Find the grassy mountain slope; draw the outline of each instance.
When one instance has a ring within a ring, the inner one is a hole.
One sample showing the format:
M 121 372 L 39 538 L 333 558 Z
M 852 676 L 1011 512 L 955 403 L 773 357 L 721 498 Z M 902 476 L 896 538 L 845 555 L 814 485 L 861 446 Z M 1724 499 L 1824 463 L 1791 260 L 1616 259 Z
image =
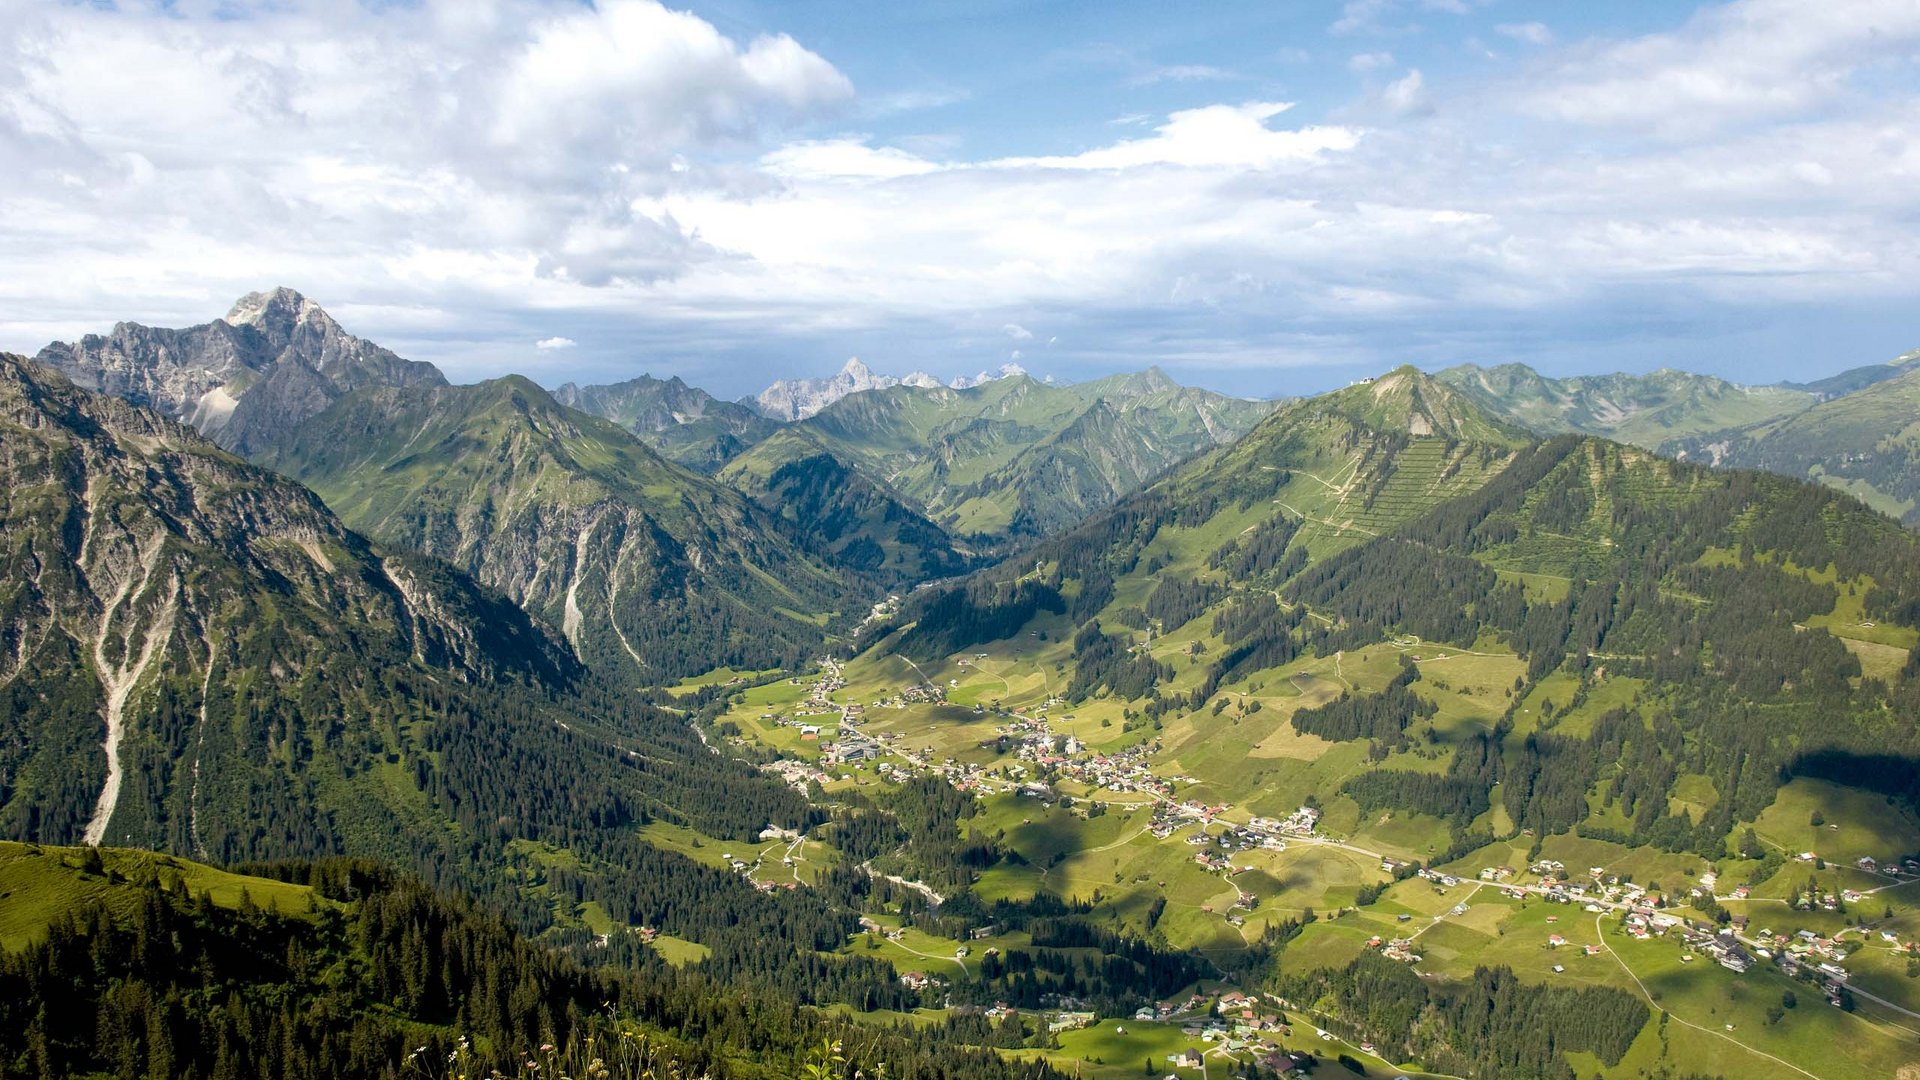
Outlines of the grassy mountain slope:
M 1821 393 L 1811 388 L 1737 385 L 1718 378 L 1669 369 L 1642 375 L 1614 374 L 1557 379 L 1547 377 L 1520 363 L 1483 368 L 1468 364 L 1443 370 L 1434 377 L 1468 396 L 1490 412 L 1541 434 L 1577 433 L 1600 436 L 1652 449 L 1679 438 L 1762 422 L 1801 411 L 1818 401 Z
M 737 874 L 656 847 L 648 827 L 693 828 L 712 838 L 755 837 L 768 823 L 803 828 L 821 820 L 792 789 L 706 747 L 681 714 L 651 707 L 592 678 L 512 604 L 430 559 L 389 554 L 344 528 L 311 491 L 222 451 L 191 430 L 115 398 L 83 392 L 50 370 L 12 357 L 0 362 L 0 485 L 7 571 L 0 615 L 8 659 L 0 675 L 0 837 L 43 843 L 107 841 L 230 862 L 346 854 L 376 858 L 484 898 L 526 930 L 576 936 L 589 916 L 603 927 L 653 926 L 709 947 L 705 969 L 719 979 L 751 979 L 799 999 L 900 1000 L 891 975 L 868 960 L 790 964 L 796 950 L 845 941 L 856 921 L 823 894 L 764 897 Z
M 1784 418 L 1678 441 L 1672 447 L 1690 459 L 1728 466 L 1760 469 L 1815 480 L 1836 487 L 1911 525 L 1920 524 L 1920 370 L 1908 369 L 1905 373 L 1873 383 Z
M 667 459 L 702 472 L 713 472 L 748 447 L 757 444 L 779 428 L 779 423 L 740 403 L 720 400 L 674 376 L 664 381 L 645 375 L 618 384 L 578 386 L 569 382 L 553 391 L 555 399 L 568 406 L 612 421 L 633 432 Z
M 311 492 L 230 457 L 187 429 L 113 398 L 86 394 L 45 368 L 11 357 L 0 362 L 0 463 L 7 571 L 0 611 L 10 648 L 1 691 L 11 699 L 8 737 L 0 741 L 0 818 L 6 833 L 62 841 L 100 838 L 236 854 L 291 834 L 330 844 L 342 829 L 393 827 L 408 808 L 391 800 L 377 776 L 314 785 L 295 767 L 317 755 L 362 761 L 365 748 L 330 735 L 309 746 L 291 740 L 296 715 L 325 731 L 352 716 L 399 716 L 433 684 L 506 680 L 564 685 L 578 676 L 574 660 L 503 600 L 428 562 L 379 551 L 340 525 Z
M 894 589 L 963 572 L 973 566 L 972 556 L 957 546 L 951 536 L 878 483 L 842 464 L 807 432 L 786 427 L 727 463 L 718 479 L 755 499 L 770 514 L 783 519 L 831 564 L 848 568 Z
M 884 706 L 885 767 L 857 767 L 839 783 L 886 805 L 903 762 L 967 791 L 969 857 L 920 867 L 985 900 L 1061 897 L 1099 925 L 1189 948 L 1267 989 L 1398 1071 L 1470 1076 L 1568 1075 L 1540 1064 L 1474 1062 L 1466 1043 L 1408 1019 L 1455 993 L 1541 997 L 1518 1011 L 1553 1034 L 1542 1059 L 1567 1050 L 1572 1075 L 1752 1075 L 1784 1061 L 1822 1077 L 1884 1076 L 1913 1060 L 1911 1047 L 1864 994 L 1920 1009 L 1903 963 L 1875 932 L 1907 940 L 1920 914 L 1906 881 L 1855 865 L 1920 851 L 1920 664 L 1920 540 L 1846 496 L 1786 477 L 1702 468 L 1594 437 L 1526 437 L 1438 382 L 1406 370 L 1281 409 L 1238 443 L 1202 456 L 1070 531 L 964 580 L 916 592 L 841 672 L 832 701 Z M 1778 934 L 1841 935 L 1860 1001 L 1818 1008 L 1821 978 L 1759 964 L 1742 976 L 1713 964 L 1705 935 L 1630 936 L 1616 878 L 1661 894 L 1668 913 L 1709 926 L 1743 914 Z M 726 714 L 746 740 L 810 761 L 817 752 L 777 720 L 815 710 L 806 687 L 767 687 Z M 1320 814 L 1312 838 L 1273 825 L 1304 805 Z M 1544 902 L 1555 882 L 1569 878 L 1600 904 Z M 1550 1021 L 1544 1000 L 1599 989 Z M 944 948 L 917 940 L 903 964 Z M 1789 990 L 1817 1008 L 1783 1008 Z M 1445 876 L 1412 879 L 1415 862 Z
M 503 592 L 565 634 L 590 664 L 658 680 L 728 666 L 756 668 L 796 662 L 821 648 L 832 622 L 866 606 L 856 586 L 806 552 L 775 519 L 737 492 L 666 461 L 618 425 L 563 407 L 530 381 L 511 377 L 471 386 L 371 391 L 344 399 L 294 432 L 265 462 L 313 487 L 349 524 L 387 542 L 446 559 Z
M 955 534 L 993 537 L 1042 535 L 1082 518 L 1191 454 L 1235 439 L 1273 408 L 1270 403 L 1245 401 L 1175 385 L 1157 370 L 1070 386 L 1053 386 L 1021 375 L 962 390 L 903 385 L 846 396 L 798 425 L 844 462 L 887 484 Z
M 1030 618 L 1064 614 L 1065 625 L 1051 628 L 1066 635 L 1102 614 L 1145 631 L 1155 619 L 1149 599 L 1164 576 L 1253 584 L 1287 578 L 1308 564 L 1380 537 L 1454 498 L 1475 491 L 1511 464 L 1528 438 L 1485 414 L 1459 395 L 1409 367 L 1374 380 L 1284 406 L 1235 443 L 1206 454 L 1074 529 L 963 583 L 915 595 L 898 620 L 907 627 L 890 647 L 923 660 L 1019 633 Z M 1215 589 L 1203 589 L 1205 609 L 1226 596 Z M 1166 628 L 1190 621 L 1197 609 Z
M 1680 724 L 1672 746 L 1638 748 L 1654 758 L 1674 754 L 1673 771 L 1649 765 L 1620 779 L 1662 789 L 1609 826 L 1629 835 L 1713 850 L 1768 805 L 1782 775 L 1856 761 L 1855 783 L 1901 785 L 1862 760 L 1887 752 L 1920 762 L 1920 737 L 1896 719 L 1907 683 L 1898 675 L 1920 619 L 1920 550 L 1911 536 L 1850 499 L 1780 477 L 1707 471 L 1602 440 L 1526 440 L 1432 380 L 1407 370 L 1283 409 L 1234 446 L 1209 454 L 1065 535 L 967 581 L 915 595 L 877 651 L 936 661 L 988 644 L 1060 665 L 1065 698 L 1110 716 L 1100 701 L 1206 737 L 1187 752 L 1237 739 L 1211 718 L 1245 716 L 1255 701 L 1297 719 L 1316 699 L 1299 679 L 1339 678 L 1338 653 L 1360 671 L 1374 654 L 1410 653 L 1409 640 L 1511 658 L 1524 686 L 1503 688 L 1512 710 L 1535 709 L 1530 719 L 1473 706 L 1479 725 L 1433 727 L 1404 702 L 1453 699 L 1417 674 L 1411 697 L 1381 699 L 1381 727 L 1357 703 L 1302 723 L 1324 741 L 1373 747 L 1356 758 L 1326 750 L 1327 764 L 1276 787 L 1270 768 L 1215 775 L 1216 794 L 1276 803 L 1312 796 L 1435 813 L 1483 779 L 1412 795 L 1351 788 L 1366 761 L 1418 772 L 1444 771 L 1473 732 L 1494 739 L 1508 768 L 1523 768 L 1522 736 L 1543 710 L 1529 686 L 1554 684 L 1553 705 L 1621 692 L 1641 733 L 1656 712 Z M 1586 804 L 1524 805 L 1509 788 L 1506 819 L 1550 833 L 1617 817 Z M 1688 770 L 1713 775 L 1717 791 L 1686 824 L 1666 815 L 1671 783 Z M 1486 803 L 1468 801 L 1454 827 L 1489 826 Z M 1581 791 L 1614 775 L 1604 763 L 1571 783 Z M 1861 683 L 1863 658 L 1896 688 Z M 1257 743 L 1274 729 L 1264 721 L 1244 735 Z

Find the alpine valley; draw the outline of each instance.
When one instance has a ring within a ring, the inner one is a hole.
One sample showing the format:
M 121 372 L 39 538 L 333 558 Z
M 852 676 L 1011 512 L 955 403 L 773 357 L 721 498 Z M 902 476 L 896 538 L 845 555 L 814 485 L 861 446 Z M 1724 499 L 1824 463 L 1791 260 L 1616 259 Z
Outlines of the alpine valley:
M 284 288 L 244 297 L 224 319 L 180 331 L 126 324 L 0 366 L 0 1076 L 937 1078 L 1399 1076 L 1474 1078 L 1905 1077 L 1920 1074 L 1920 585 L 1917 353 L 1800 385 L 1744 386 L 1685 371 L 1553 378 L 1518 365 L 1400 368 L 1326 394 L 1253 402 L 1178 384 L 1158 368 L 1062 386 L 1014 369 L 948 383 L 859 365 L 726 402 L 673 377 L 549 389 L 516 375 L 465 386 L 351 334 L 310 299 Z

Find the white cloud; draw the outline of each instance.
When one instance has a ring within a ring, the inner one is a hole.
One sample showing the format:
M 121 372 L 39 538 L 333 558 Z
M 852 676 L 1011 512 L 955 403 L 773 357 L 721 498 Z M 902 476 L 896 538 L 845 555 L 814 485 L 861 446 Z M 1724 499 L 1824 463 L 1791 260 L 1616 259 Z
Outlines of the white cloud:
M 1002 159 L 988 164 L 998 168 L 1033 167 L 1060 169 L 1123 169 L 1154 165 L 1172 165 L 1196 167 L 1233 166 L 1263 168 L 1287 162 L 1309 162 L 1329 152 L 1351 150 L 1361 135 L 1353 129 L 1334 126 L 1316 126 L 1293 130 L 1272 130 L 1265 122 L 1294 107 L 1288 102 L 1251 102 L 1235 106 L 1217 105 L 1175 112 L 1149 137 L 1126 141 L 1072 155 Z
M 1393 0 L 1347 0 L 1342 9 L 1341 15 L 1329 28 L 1329 32 L 1336 35 L 1344 35 L 1379 30 L 1378 21 L 1385 13 L 1394 9 Z
M 1381 94 L 1382 101 L 1391 111 L 1405 115 L 1416 115 L 1432 111 L 1421 70 L 1413 69 L 1401 78 L 1388 84 Z
M 1393 53 L 1381 51 L 1356 54 L 1349 59 L 1348 66 L 1351 71 L 1364 74 L 1394 67 L 1396 63 Z
M 1844 97 L 1860 69 L 1884 62 L 1909 66 L 1920 43 L 1920 5 L 1908 0 L 1850 0 L 1846 3 L 1810 5 L 1797 0 L 1738 0 L 1703 10 L 1680 29 L 1622 41 L 1596 43 L 1574 51 L 1531 77 L 1519 100 L 1534 114 L 1585 124 L 1631 127 L 1650 126 L 1672 134 L 1695 135 L 1723 123 L 1789 119 Z
M 530 0 L 442 0 L 377 8 L 304 0 L 212 20 L 185 6 L 124 11 L 0 1 L 0 196 L 0 343 L 21 349 L 128 318 L 174 325 L 206 320 L 244 291 L 284 281 L 353 316 L 352 329 L 472 375 L 518 367 L 572 374 L 611 342 L 662 344 L 688 357 L 792 355 L 795 341 L 841 357 L 927 342 L 917 362 L 943 371 L 941 349 L 1036 351 L 1042 325 L 1050 369 L 1168 360 L 1225 369 L 1373 356 L 1369 341 L 1439 325 L 1507 328 L 1554 311 L 1636 311 L 1647 298 L 1731 322 L 1724 313 L 1862 297 L 1889 311 L 1913 310 L 1920 264 L 1920 117 L 1910 72 L 1920 30 L 1889 0 L 1808 9 L 1782 0 L 1735 0 L 1664 34 L 1565 45 L 1546 40 L 1472 85 L 1380 60 L 1348 109 L 1302 118 L 1285 103 L 1224 101 L 1087 129 L 1016 158 L 964 152 L 980 133 L 862 137 L 876 112 L 827 61 L 785 37 L 733 42 L 699 19 L 633 0 L 592 8 Z M 1384 2 L 1347 7 L 1389 30 L 1441 7 Z M 568 348 L 525 348 L 557 325 L 589 344 Z
M 1155 67 L 1131 77 L 1128 81 L 1130 85 L 1141 86 L 1167 82 L 1220 81 L 1234 80 L 1242 77 L 1236 73 L 1216 66 L 1199 64 L 1183 64 Z
M 680 184 L 718 182 L 712 170 L 690 175 L 685 155 L 750 145 L 845 104 L 852 87 L 828 62 L 781 35 L 736 44 L 698 18 L 644 0 L 607 0 L 596 7 L 559 6 L 531 0 L 442 0 L 374 8 L 316 0 L 205 12 L 205 6 L 97 8 L 11 3 L 0 27 L 0 149 L 13 164 L 0 179 L 0 203 L 10 212 L 54 202 L 75 239 L 115 236 L 116 250 L 74 260 L 63 284 L 146 295 L 182 287 L 222 294 L 250 281 L 301 278 L 310 288 L 383 279 L 398 265 L 460 277 L 462 264 L 517 267 L 560 282 L 600 285 L 665 278 L 713 254 L 674 220 L 632 211 L 632 198 Z M 183 283 L 146 281 L 134 261 Z
M 1499 24 L 1495 28 L 1498 33 L 1513 39 L 1536 46 L 1546 46 L 1552 44 L 1554 40 L 1551 30 L 1542 22 L 1534 22 Z
M 539 340 L 535 344 L 535 348 L 544 351 L 568 349 L 575 347 L 577 343 L 572 339 L 560 335 Z
M 906 151 L 889 147 L 873 148 L 855 137 L 789 144 L 762 157 L 761 164 L 765 171 L 787 179 L 890 179 L 936 171 L 941 166 Z

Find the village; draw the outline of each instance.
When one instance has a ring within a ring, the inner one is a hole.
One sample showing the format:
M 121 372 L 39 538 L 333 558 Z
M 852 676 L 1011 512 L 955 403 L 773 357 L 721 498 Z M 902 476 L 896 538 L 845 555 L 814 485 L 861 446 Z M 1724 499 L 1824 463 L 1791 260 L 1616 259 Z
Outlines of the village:
M 1747 978 L 1762 965 L 1815 988 L 1831 1005 L 1850 1008 L 1855 993 L 1902 1014 L 1904 1007 L 1851 986 L 1846 958 L 1869 942 L 1920 959 L 1920 942 L 1862 925 L 1823 932 L 1757 926 L 1746 912 L 1707 914 L 1718 903 L 1749 901 L 1750 885 L 1722 889 L 1711 870 L 1676 893 L 1648 887 L 1598 865 L 1575 874 L 1553 859 L 1539 859 L 1518 870 L 1508 865 L 1485 865 L 1475 874 L 1434 870 L 1324 834 L 1320 807 L 1307 805 L 1273 817 L 1179 794 L 1197 780 L 1155 769 L 1161 743 L 1151 736 L 1102 751 L 1068 730 L 1075 719 L 1057 696 L 1022 709 L 978 702 L 965 707 L 967 717 L 993 726 L 968 761 L 888 726 L 884 717 L 914 706 L 953 708 L 943 687 L 925 678 L 859 703 L 833 700 L 848 684 L 839 663 L 827 659 L 797 706 L 760 713 L 763 723 L 798 733 L 796 750 L 762 766 L 806 791 L 859 782 L 862 774 L 890 784 L 932 774 L 978 798 L 1007 794 L 1084 816 L 1101 813 L 1101 800 L 1129 812 L 1148 811 L 1144 827 L 1153 840 L 1190 844 L 1192 864 L 1229 882 L 1253 868 L 1245 853 L 1281 853 L 1296 845 L 1335 849 L 1370 858 L 1391 881 L 1415 877 L 1443 890 L 1471 884 L 1496 890 L 1506 901 L 1578 906 L 1629 941 L 1670 941 L 1682 964 L 1707 963 L 1724 970 L 1724 978 Z M 1279 1041 L 1294 1034 L 1283 1005 L 1224 986 L 1210 993 L 1140 1008 L 1128 1018 L 1099 1018 L 1072 999 L 1056 1000 L 1027 1019 L 1059 1034 L 1101 1023 L 1175 1024 L 1195 1045 L 1166 1057 L 1171 1069 L 1199 1069 L 1209 1060 L 1256 1063 L 1286 1076 L 1312 1057 Z M 1809 889 L 1791 898 L 1786 911 L 1838 913 L 1880 891 L 1864 884 L 1860 888 Z M 1538 941 L 1556 975 L 1568 970 L 1559 953 L 1611 962 L 1605 940 L 1575 942 L 1569 933 L 1551 930 Z M 1420 928 L 1410 926 L 1396 934 L 1378 933 L 1364 943 L 1383 957 L 1423 970 Z M 1920 862 L 1902 857 L 1858 857 L 1850 869 L 1879 877 L 1891 888 L 1920 876 Z M 974 1007 L 949 1003 L 946 976 L 912 968 L 899 974 L 903 986 L 923 992 L 929 1004 L 963 1011 Z M 1255 890 L 1235 886 L 1229 905 L 1201 910 L 1238 928 L 1262 901 Z M 1429 924 L 1465 917 L 1474 905 L 1471 892 Z M 998 1003 L 982 1010 L 995 1022 L 1013 1010 Z M 734 868 L 752 877 L 757 868 L 741 861 Z M 1315 1027 L 1315 1036 L 1328 1043 L 1338 1037 Z M 1806 851 L 1796 861 L 1812 865 L 1819 857 Z M 1370 1055 L 1375 1048 L 1357 1041 L 1350 1047 Z M 755 879 L 762 890 L 780 887 Z M 901 932 L 881 930 L 892 941 Z

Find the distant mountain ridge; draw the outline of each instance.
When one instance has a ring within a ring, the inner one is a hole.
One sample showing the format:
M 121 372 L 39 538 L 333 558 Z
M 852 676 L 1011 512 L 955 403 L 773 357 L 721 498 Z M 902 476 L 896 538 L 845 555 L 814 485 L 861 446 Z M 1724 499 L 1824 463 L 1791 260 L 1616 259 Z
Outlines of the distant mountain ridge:
M 222 320 L 183 329 L 163 329 L 122 321 L 108 335 L 88 335 L 73 343 L 52 342 L 35 359 L 62 372 L 79 386 L 114 394 L 191 425 L 223 447 L 248 456 L 264 450 L 291 427 L 347 393 L 365 386 L 443 385 L 446 379 L 432 364 L 404 360 L 388 350 L 347 333 L 318 304 L 285 287 L 243 296 Z
M 850 394 L 902 385 L 925 387 L 943 386 L 938 379 L 924 372 L 914 372 L 902 378 L 876 373 L 857 358 L 850 358 L 835 375 L 824 378 L 779 379 L 750 400 L 762 414 L 774 420 L 789 422 L 805 419 Z
M 1751 468 L 1822 482 L 1850 493 L 1911 525 L 1920 525 L 1920 470 L 1915 469 L 1914 452 L 1920 445 L 1920 381 L 1915 381 L 1920 349 L 1881 364 L 1859 366 L 1813 382 L 1746 386 L 1715 377 L 1669 369 L 1638 375 L 1622 373 L 1552 379 L 1520 363 L 1484 368 L 1469 364 L 1446 369 L 1434 375 L 1493 413 L 1540 434 L 1576 433 L 1611 438 L 1668 455 L 1717 466 Z
M 1488 369 L 1469 364 L 1441 370 L 1435 377 L 1469 396 L 1490 411 L 1541 434 L 1579 433 L 1611 438 L 1652 449 L 1675 437 L 1758 422 L 1799 411 L 1819 401 L 1818 395 L 1807 390 L 1776 386 L 1741 386 L 1716 377 L 1669 369 L 1638 375 L 1620 373 L 1552 379 L 1523 364 L 1502 364 Z
M 1682 458 L 1719 466 L 1753 468 L 1819 482 L 1847 492 L 1912 527 L 1920 527 L 1920 368 L 1906 367 L 1891 378 L 1881 378 L 1790 415 L 1755 424 L 1673 440 L 1661 449 Z
M 677 375 L 664 380 L 645 375 L 616 384 L 580 386 L 569 382 L 552 391 L 557 402 L 610 420 L 630 430 L 671 461 L 705 472 L 713 472 L 744 450 L 777 431 L 780 424 L 742 403 L 725 401 L 688 384 Z
M 962 389 L 902 385 L 843 397 L 798 425 L 844 462 L 899 492 L 929 517 L 957 535 L 988 538 L 1037 537 L 1065 527 L 1106 506 L 1192 454 L 1234 440 L 1274 409 L 1275 403 L 1241 399 L 1181 386 L 1156 368 L 1080 384 L 1054 385 L 1020 373 Z

